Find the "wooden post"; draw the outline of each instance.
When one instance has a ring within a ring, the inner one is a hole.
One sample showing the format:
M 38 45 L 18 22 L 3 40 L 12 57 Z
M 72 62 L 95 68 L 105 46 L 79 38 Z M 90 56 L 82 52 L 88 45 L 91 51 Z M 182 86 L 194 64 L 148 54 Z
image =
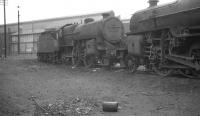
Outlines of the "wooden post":
M 5 50 L 4 48 L 5 52 L 4 50 L 5 54 L 5 59 L 7 56 L 7 48 L 6 50 L 7 46 L 6 38 L 7 40 L 6 35 L 7 35 L 6 28 L 6 7 L 5 9 L 6 2 L 5 4 L 6 0 L 2 1 L 5 3 L 3 3 L 4 5 L 4 40 L 5 48 L 4 46 Z
M 18 54 L 20 54 L 20 24 L 19 21 L 20 23 L 19 19 L 20 15 L 19 14 L 19 6 L 17 7 L 18 9 Z

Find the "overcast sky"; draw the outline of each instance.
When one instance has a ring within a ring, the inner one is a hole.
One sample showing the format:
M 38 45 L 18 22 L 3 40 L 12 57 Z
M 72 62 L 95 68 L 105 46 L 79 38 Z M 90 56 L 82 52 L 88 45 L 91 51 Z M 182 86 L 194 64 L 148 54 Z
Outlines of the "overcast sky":
M 6 13 L 7 23 L 12 23 L 17 22 L 17 7 L 19 4 L 20 8 L 20 21 L 27 21 L 43 19 L 67 16 L 72 16 L 85 14 L 99 12 L 114 10 L 116 16 L 121 16 L 121 19 L 129 19 L 133 13 L 137 11 L 148 7 L 148 3 L 146 2 L 149 0 L 8 0 L 8 3 L 6 7 Z M 4 23 L 3 17 L 4 17 L 3 9 L 3 5 L 0 5 L 0 24 Z M 160 0 L 159 4 L 162 4 L 174 1 L 176 0 Z

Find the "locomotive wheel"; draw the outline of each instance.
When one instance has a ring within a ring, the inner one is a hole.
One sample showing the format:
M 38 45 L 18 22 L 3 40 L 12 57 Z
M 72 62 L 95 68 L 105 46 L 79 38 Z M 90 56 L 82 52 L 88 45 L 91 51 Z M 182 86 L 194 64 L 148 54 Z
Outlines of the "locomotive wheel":
M 88 68 L 91 68 L 95 66 L 95 55 L 86 55 L 84 59 L 84 66 Z
M 81 65 L 81 59 L 77 57 L 73 57 L 72 60 L 73 66 L 76 67 Z
M 133 56 L 129 55 L 127 55 L 125 59 L 125 62 L 128 72 L 132 73 L 136 72 L 137 68 L 136 60 Z
M 199 78 L 200 80 L 200 71 L 195 71 L 197 70 L 191 68 L 189 69 L 179 69 L 178 72 L 182 75 L 189 78 Z M 196 56 L 196 54 L 199 54 L 195 52 L 195 50 L 200 49 L 199 47 L 199 43 L 197 43 L 199 42 L 195 43 L 190 47 L 189 54 L 190 56 L 195 58 Z M 198 65 L 199 63 L 199 61 L 195 60 L 197 61 L 193 61 L 196 62 Z
M 160 64 L 155 65 L 153 67 L 153 71 L 157 74 L 164 77 L 167 76 L 169 76 L 172 72 L 173 70 L 168 68 L 164 68 L 160 67 Z

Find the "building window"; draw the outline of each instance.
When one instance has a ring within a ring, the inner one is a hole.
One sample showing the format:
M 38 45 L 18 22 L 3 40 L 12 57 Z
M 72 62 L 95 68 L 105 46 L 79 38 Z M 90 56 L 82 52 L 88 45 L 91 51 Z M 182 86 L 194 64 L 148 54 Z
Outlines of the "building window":
M 23 34 L 25 35 L 20 35 L 20 53 L 36 53 L 37 51 L 37 42 L 40 34 Z M 12 51 L 10 52 L 14 53 L 18 53 L 18 36 L 14 35 L 13 35 L 11 39 L 11 49 Z

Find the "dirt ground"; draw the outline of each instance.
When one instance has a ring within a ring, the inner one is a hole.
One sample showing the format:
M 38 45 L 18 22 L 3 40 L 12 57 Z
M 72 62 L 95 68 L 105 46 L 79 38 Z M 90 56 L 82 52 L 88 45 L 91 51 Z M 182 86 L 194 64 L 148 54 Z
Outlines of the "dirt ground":
M 93 98 L 98 104 L 99 109 L 94 112 L 91 116 L 200 116 L 200 80 L 190 79 L 179 76 L 166 77 L 164 78 L 156 75 L 144 73 L 130 74 L 125 71 L 120 69 L 116 70 L 95 69 L 73 68 L 70 66 L 49 64 L 38 62 L 35 57 L 29 56 L 19 56 L 15 57 L 11 56 L 4 60 L 0 60 L 0 116 L 13 116 L 17 115 L 24 116 L 33 116 L 34 110 L 35 108 L 32 100 L 30 100 L 31 96 L 35 96 L 37 101 L 39 104 L 44 102 L 53 103 L 55 100 L 71 98 Z M 119 112 L 103 112 L 101 106 L 101 101 L 117 101 L 119 104 Z

